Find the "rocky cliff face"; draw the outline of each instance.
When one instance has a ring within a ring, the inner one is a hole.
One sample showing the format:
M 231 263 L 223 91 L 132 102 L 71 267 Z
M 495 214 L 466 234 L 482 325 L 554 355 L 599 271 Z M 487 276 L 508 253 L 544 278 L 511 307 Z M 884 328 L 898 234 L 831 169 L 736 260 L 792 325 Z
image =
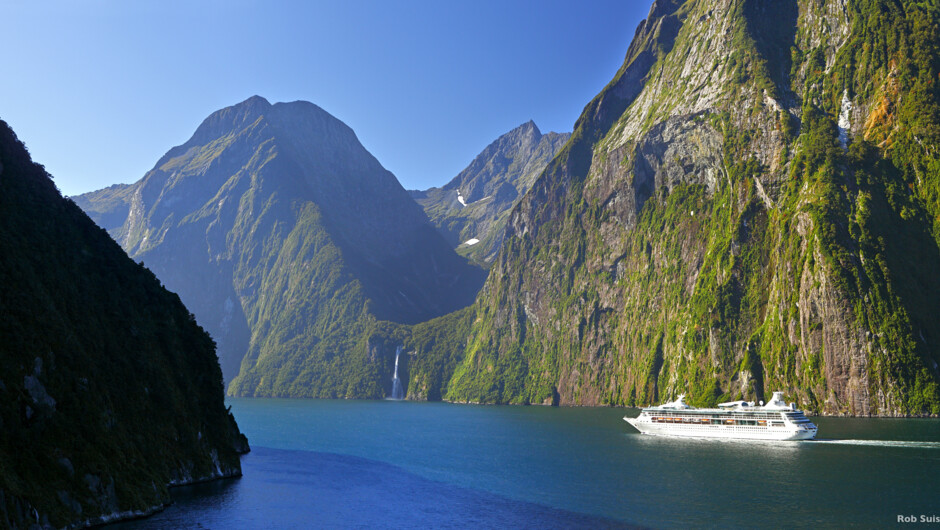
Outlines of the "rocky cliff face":
M 809 410 L 825 414 L 884 415 L 940 413 L 940 318 L 928 293 L 940 292 L 940 235 L 937 142 L 940 137 L 937 8 L 909 1 L 825 1 L 690 0 L 655 2 L 646 21 L 638 27 L 623 66 L 609 85 L 586 107 L 571 138 L 511 214 L 505 240 L 478 301 L 463 360 L 456 368 L 445 398 L 462 401 L 582 404 L 647 404 L 688 392 L 699 405 L 734 397 L 763 399 L 765 391 L 780 390 Z
M 272 104 L 257 96 L 207 117 L 188 142 L 169 151 L 144 178 L 129 187 L 113 187 L 76 198 L 76 202 L 101 223 L 134 259 L 141 260 L 172 290 L 179 294 L 219 343 L 220 362 L 233 394 L 323 397 L 383 397 L 388 355 L 370 358 L 366 342 L 377 321 L 385 320 L 408 325 L 470 305 L 483 279 L 483 272 L 457 255 L 436 231 L 391 173 L 364 149 L 350 128 L 312 103 L 301 102 Z
M 492 262 L 501 247 L 505 225 L 510 210 L 530 188 L 537 177 L 569 138 L 570 134 L 550 133 L 543 135 L 535 124 L 530 121 L 505 134 L 489 145 L 472 161 L 470 165 L 443 187 L 410 192 L 448 242 L 463 255 L 479 263 L 488 264 Z
M 247 442 L 225 407 L 221 374 L 211 338 L 197 325 L 178 297 L 164 289 L 150 271 L 136 264 L 72 202 L 62 198 L 41 165 L 35 164 L 6 123 L 0 121 L 0 315 L 0 491 L 0 528 L 87 526 L 148 513 L 170 502 L 167 486 L 242 474 L 238 454 L 248 451 Z

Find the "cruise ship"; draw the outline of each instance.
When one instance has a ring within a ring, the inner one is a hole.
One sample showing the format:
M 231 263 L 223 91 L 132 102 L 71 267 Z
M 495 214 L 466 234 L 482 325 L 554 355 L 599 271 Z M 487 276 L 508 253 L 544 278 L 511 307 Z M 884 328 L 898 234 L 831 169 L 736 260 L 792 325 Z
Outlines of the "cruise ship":
M 761 440 L 806 440 L 815 438 L 818 428 L 793 403 L 787 404 L 783 398 L 783 392 L 774 392 L 771 400 L 766 405 L 762 402 L 756 406 L 754 402 L 738 401 L 719 404 L 717 409 L 692 407 L 684 402 L 684 395 L 680 395 L 675 401 L 652 407 L 643 408 L 638 418 L 623 417 L 627 422 L 643 434 L 711 438 L 756 439 Z

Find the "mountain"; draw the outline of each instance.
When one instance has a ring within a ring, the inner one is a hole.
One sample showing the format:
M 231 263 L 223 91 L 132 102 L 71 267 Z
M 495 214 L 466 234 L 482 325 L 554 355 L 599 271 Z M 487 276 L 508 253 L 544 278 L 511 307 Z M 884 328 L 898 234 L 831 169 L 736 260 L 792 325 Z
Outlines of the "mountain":
M 185 303 L 218 342 L 220 362 L 231 394 L 249 396 L 333 397 L 383 397 L 388 393 L 395 350 L 379 352 L 368 342 L 376 327 L 420 322 L 472 304 L 485 273 L 456 254 L 390 172 L 365 150 L 349 127 L 314 104 L 302 102 L 272 104 L 258 96 L 210 115 L 187 142 L 170 150 L 138 183 L 111 187 L 77 197 L 75 201 L 115 238 L 133 259 L 142 261 Z
M 935 3 L 897 0 L 742 0 L 657 0 L 638 28 L 616 77 L 585 107 L 571 138 L 511 213 L 503 247 L 469 316 L 470 330 L 464 338 L 431 341 L 418 354 L 437 359 L 459 359 L 451 373 L 442 373 L 445 399 L 477 402 L 642 405 L 685 393 L 699 406 L 733 398 L 762 399 L 777 389 L 807 409 L 821 414 L 915 415 L 940 413 L 940 317 L 935 296 L 940 290 L 940 17 Z M 433 339 L 444 330 L 425 331 Z
M 561 134 L 553 132 L 543 135 L 534 122 L 530 121 L 499 137 L 489 145 L 459 174 L 443 187 L 409 191 L 444 237 L 462 255 L 480 264 L 490 264 L 500 249 L 509 211 L 529 189 L 537 177 L 570 137 L 568 133 Z
M 247 442 L 224 404 L 222 378 L 211 338 L 198 326 L 177 296 L 165 290 L 150 271 L 135 263 L 71 201 L 63 199 L 42 166 L 34 163 L 7 123 L 0 121 L 0 352 L 0 526 L 8 528 L 85 526 L 149 513 L 169 503 L 168 486 L 242 474 L 238 454 L 248 450 Z

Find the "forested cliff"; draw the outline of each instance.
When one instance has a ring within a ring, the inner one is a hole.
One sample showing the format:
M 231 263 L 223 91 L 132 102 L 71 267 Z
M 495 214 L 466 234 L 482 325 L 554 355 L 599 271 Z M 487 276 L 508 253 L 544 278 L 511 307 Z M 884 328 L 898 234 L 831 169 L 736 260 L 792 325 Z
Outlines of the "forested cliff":
M 938 9 L 935 3 L 887 0 L 690 0 L 656 2 L 636 33 L 622 68 L 604 90 L 586 106 L 569 142 L 512 212 L 503 248 L 472 311 L 470 334 L 444 397 L 456 401 L 643 405 L 688 392 L 697 405 L 734 397 L 758 398 L 779 389 L 809 410 L 821 413 L 867 415 L 937 414 L 940 410 L 937 361 L 940 357 L 940 246 L 940 127 Z
M 242 474 L 238 454 L 248 450 L 247 442 L 225 406 L 221 375 L 212 339 L 200 328 L 176 295 L 166 291 L 150 271 L 135 263 L 70 200 L 63 199 L 42 166 L 34 163 L 7 123 L 0 121 L 0 390 L 0 528 L 85 526 L 148 513 L 169 502 L 168 486 Z

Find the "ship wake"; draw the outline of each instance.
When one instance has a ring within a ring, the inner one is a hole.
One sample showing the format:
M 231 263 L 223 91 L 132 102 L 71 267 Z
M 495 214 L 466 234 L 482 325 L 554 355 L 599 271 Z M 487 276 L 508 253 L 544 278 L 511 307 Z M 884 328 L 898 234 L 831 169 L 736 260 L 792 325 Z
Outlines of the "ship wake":
M 910 448 L 933 449 L 940 449 L 940 442 L 924 441 L 906 441 L 884 440 L 845 439 L 844 439 L 816 439 L 810 443 L 826 444 L 847 445 L 886 447 Z

